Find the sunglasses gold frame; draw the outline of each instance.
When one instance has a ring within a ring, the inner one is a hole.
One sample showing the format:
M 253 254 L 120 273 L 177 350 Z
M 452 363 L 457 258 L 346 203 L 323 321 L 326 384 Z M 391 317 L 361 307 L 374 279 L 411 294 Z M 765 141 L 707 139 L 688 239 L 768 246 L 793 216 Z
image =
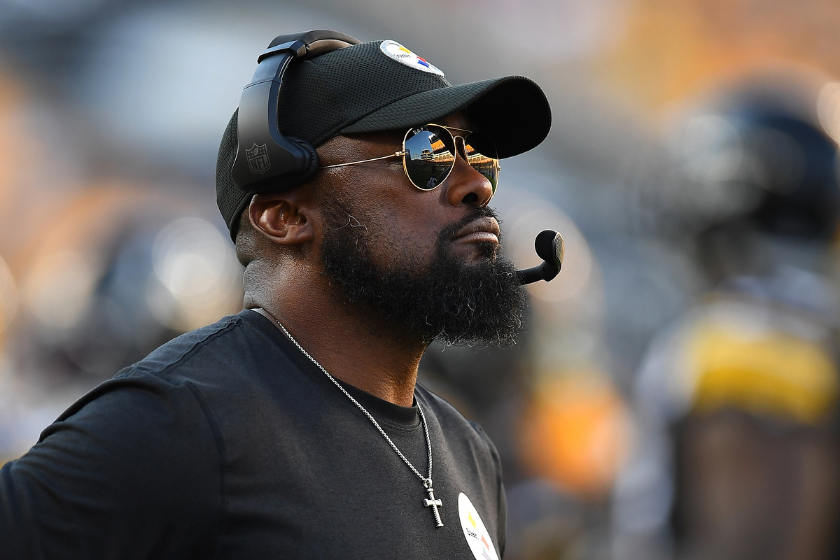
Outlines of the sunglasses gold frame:
M 408 172 L 405 160 L 407 153 L 405 146 L 407 139 L 412 132 L 426 127 L 433 126 L 441 128 L 447 131 L 452 139 L 456 154 L 456 158 L 459 156 L 470 164 L 466 152 L 466 137 L 475 131 L 431 123 L 418 127 L 414 127 L 408 130 L 405 135 L 402 142 L 402 150 L 385 156 L 343 163 L 321 166 L 321 169 L 349 166 L 397 157 L 403 157 L 403 169 L 406 176 L 414 187 L 422 191 L 429 191 L 434 190 L 442 184 L 448 177 L 454 167 L 454 158 L 452 165 L 443 178 L 432 188 L 423 188 L 415 184 Z M 491 158 L 484 156 L 495 163 L 497 176 L 501 169 L 501 166 L 498 158 Z M 453 134 L 452 130 L 467 134 Z M 494 184 L 493 189 L 493 194 L 495 194 L 496 187 Z M 459 138 L 461 142 L 460 148 L 458 142 Z

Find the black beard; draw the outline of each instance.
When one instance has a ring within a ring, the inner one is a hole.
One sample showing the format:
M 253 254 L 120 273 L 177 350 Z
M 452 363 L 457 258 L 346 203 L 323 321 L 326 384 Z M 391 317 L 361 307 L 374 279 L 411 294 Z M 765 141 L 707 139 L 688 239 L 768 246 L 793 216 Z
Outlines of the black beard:
M 482 260 L 476 264 L 467 264 L 456 258 L 449 249 L 452 236 L 465 225 L 482 216 L 496 217 L 490 208 L 478 208 L 464 219 L 440 232 L 432 262 L 419 266 L 413 254 L 400 254 L 395 267 L 384 269 L 374 265 L 370 256 L 369 235 L 366 227 L 354 217 L 364 213 L 350 211 L 335 200 L 322 201 L 326 227 L 321 252 L 325 276 L 341 287 L 348 302 L 374 307 L 390 324 L 401 324 L 411 333 L 420 335 L 425 343 L 436 340 L 444 344 L 505 346 L 511 343 L 523 327 L 523 315 L 526 297 L 517 278 L 513 264 L 498 257 L 498 245 L 488 242 L 480 244 Z

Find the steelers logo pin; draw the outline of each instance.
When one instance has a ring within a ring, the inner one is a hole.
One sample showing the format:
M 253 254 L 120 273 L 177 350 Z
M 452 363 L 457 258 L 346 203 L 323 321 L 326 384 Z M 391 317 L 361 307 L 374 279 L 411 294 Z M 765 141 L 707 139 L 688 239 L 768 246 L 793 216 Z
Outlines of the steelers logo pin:
M 381 42 L 380 49 L 385 55 L 394 60 L 409 67 L 425 72 L 434 74 L 443 77 L 444 75 L 442 71 L 397 42 L 390 40 Z
M 467 542 L 476 559 L 479 560 L 499 560 L 496 550 L 491 538 L 476 509 L 468 498 L 464 493 L 460 493 L 458 497 L 458 502 L 460 522 Z

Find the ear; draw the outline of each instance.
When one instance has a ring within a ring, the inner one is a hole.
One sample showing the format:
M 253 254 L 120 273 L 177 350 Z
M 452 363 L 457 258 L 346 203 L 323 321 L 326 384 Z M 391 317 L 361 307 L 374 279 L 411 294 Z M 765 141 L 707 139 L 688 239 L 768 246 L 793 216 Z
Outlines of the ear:
M 285 245 L 296 245 L 311 242 L 314 238 L 314 233 L 312 219 L 312 195 L 304 190 L 300 188 L 281 193 L 255 194 L 250 202 L 248 215 L 251 223 L 255 230 L 260 231 L 273 242 Z

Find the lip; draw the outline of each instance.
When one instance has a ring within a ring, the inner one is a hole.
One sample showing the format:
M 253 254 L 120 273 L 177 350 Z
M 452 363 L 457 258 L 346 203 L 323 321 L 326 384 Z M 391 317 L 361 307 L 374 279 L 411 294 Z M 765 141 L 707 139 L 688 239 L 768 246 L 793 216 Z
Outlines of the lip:
M 456 232 L 452 239 L 454 241 L 472 242 L 487 241 L 495 243 L 499 243 L 500 228 L 498 222 L 491 217 L 477 219 L 471 222 Z

